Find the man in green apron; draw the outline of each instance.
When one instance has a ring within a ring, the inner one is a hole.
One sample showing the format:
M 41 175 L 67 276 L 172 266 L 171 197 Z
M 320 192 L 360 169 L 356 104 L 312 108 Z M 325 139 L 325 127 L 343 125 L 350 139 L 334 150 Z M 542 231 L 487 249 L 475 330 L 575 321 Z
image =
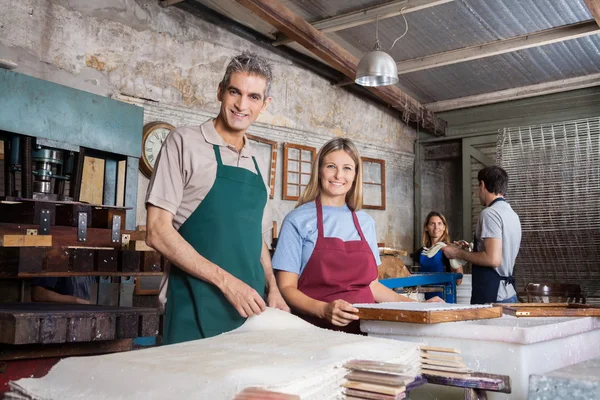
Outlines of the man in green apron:
M 179 128 L 169 134 L 162 146 L 147 192 L 147 243 L 166 257 L 175 266 L 165 273 L 161 287 L 161 302 L 166 303 L 163 343 L 170 344 L 214 336 L 241 326 L 246 318 L 263 312 L 267 305 L 289 311 L 279 291 L 273 274 L 269 252 L 261 235 L 272 226 L 266 209 L 267 190 L 252 149 L 245 134 L 248 128 L 267 107 L 270 101 L 271 67 L 265 60 L 251 53 L 243 53 L 231 61 L 219 86 L 217 97 L 221 104 L 219 116 L 199 126 Z

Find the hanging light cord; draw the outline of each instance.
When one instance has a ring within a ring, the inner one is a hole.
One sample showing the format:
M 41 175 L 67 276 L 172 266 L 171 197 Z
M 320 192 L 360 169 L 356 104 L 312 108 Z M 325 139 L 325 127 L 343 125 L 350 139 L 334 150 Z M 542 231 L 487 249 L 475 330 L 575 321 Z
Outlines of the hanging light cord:
M 390 50 L 392 49 L 397 42 L 399 40 L 405 36 L 407 34 L 408 30 L 408 23 L 406 18 L 403 12 L 405 8 L 402 8 L 400 12 L 400 14 L 403 18 L 405 23 L 405 30 L 403 34 L 395 40 L 390 48 Z M 378 36 L 377 38 L 377 43 L 379 43 Z M 377 33 L 377 28 L 376 31 Z

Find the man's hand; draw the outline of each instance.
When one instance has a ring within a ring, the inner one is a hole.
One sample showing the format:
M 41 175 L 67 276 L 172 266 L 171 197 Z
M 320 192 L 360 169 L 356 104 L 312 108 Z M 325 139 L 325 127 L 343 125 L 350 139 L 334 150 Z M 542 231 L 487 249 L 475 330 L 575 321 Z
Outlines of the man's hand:
M 266 304 L 258 292 L 244 282 L 233 276 L 228 276 L 224 285 L 223 293 L 228 301 L 231 303 L 241 316 L 245 318 L 262 313 L 266 308 Z
M 444 247 L 441 249 L 444 255 L 449 259 L 461 258 L 460 257 L 460 253 L 461 255 L 462 250 L 457 247 L 453 245 L 449 245 L 449 246 Z
M 426 301 L 426 302 L 439 303 L 445 303 L 445 301 L 439 297 L 437 296 L 434 297 L 427 300 Z
M 358 312 L 358 309 L 354 308 L 351 304 L 343 300 L 339 299 L 332 302 L 326 304 L 324 312 L 324 319 L 330 322 L 334 325 L 339 326 L 346 326 L 351 322 L 359 319 L 358 315 L 354 314 Z
M 279 289 L 276 287 L 273 289 L 269 290 L 267 297 L 267 302 L 268 306 L 279 309 L 286 312 L 290 312 L 290 309 L 280 293 Z
M 454 241 L 453 244 L 461 248 L 466 251 L 469 251 L 470 247 L 470 245 L 467 241 L 463 240 L 458 240 L 460 241 Z

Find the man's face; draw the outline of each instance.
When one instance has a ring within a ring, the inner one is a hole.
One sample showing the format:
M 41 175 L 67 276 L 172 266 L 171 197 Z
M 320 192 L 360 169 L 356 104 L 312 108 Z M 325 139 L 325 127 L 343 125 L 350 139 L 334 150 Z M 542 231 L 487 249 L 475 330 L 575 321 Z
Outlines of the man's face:
M 218 100 L 222 102 L 220 112 L 222 119 L 230 133 L 245 132 L 248 128 L 267 107 L 272 98 L 265 98 L 265 94 L 267 82 L 264 77 L 244 72 L 235 72 L 231 74 L 229 84 L 224 89 L 220 83 L 218 91 Z

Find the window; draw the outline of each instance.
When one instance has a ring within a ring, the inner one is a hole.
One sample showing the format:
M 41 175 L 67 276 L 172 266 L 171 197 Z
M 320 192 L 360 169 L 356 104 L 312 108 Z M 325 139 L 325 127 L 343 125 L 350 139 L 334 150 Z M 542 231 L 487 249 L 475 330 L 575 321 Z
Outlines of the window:
M 384 160 L 362 157 L 363 171 L 363 208 L 370 209 L 385 210 L 386 206 L 385 167 L 385 162 Z
M 297 200 L 308 184 L 311 174 L 312 164 L 316 156 L 316 148 L 293 144 L 284 143 L 283 194 L 283 200 Z
M 257 162 L 266 184 L 268 184 L 270 191 L 269 198 L 274 199 L 276 169 L 277 153 L 278 151 L 277 142 L 248 134 L 246 135 L 251 142 L 257 156 Z

